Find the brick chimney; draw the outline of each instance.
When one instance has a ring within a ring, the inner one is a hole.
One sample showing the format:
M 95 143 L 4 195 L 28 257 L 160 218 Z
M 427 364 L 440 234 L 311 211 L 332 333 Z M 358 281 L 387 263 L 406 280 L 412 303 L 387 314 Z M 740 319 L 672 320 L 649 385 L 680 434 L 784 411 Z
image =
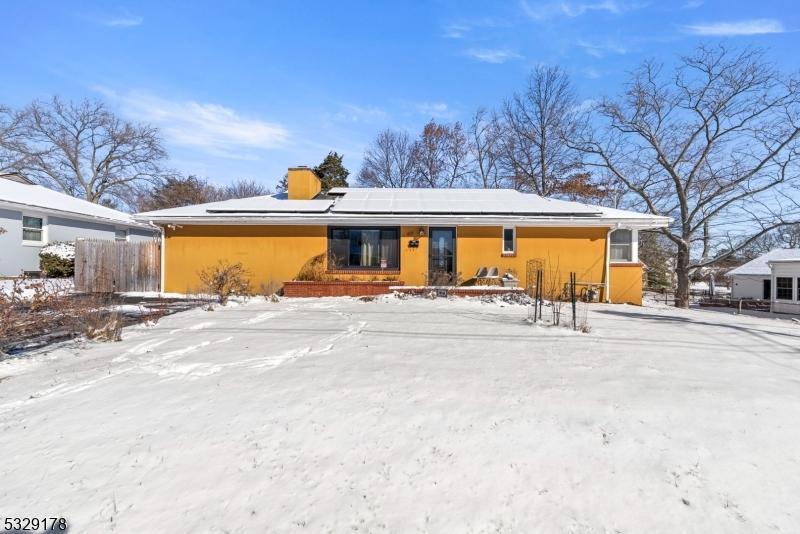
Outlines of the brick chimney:
M 313 170 L 304 166 L 294 167 L 288 169 L 288 200 L 309 200 L 315 198 L 321 191 L 321 183 L 319 178 Z

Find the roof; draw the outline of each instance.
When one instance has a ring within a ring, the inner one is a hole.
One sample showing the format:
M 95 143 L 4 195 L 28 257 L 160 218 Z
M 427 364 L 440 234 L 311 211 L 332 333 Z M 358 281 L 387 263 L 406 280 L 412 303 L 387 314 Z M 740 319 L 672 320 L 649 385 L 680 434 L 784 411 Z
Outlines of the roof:
M 176 222 L 261 223 L 300 222 L 325 224 L 333 222 L 344 223 L 391 221 L 400 224 L 420 224 L 439 221 L 454 224 L 500 224 L 507 221 L 516 224 L 559 224 L 605 226 L 615 223 L 625 223 L 644 228 L 662 227 L 669 223 L 668 218 L 543 197 L 510 189 L 455 189 L 333 188 L 325 196 L 310 200 L 287 200 L 283 194 L 231 200 L 141 213 L 134 215 L 139 220 L 167 223 Z
M 0 173 L 0 178 L 26 184 L 32 184 L 34 183 L 20 173 L 12 172 L 14 173 Z
M 769 264 L 771 262 L 785 260 L 800 260 L 800 249 L 774 249 L 728 272 L 728 276 L 747 275 L 764 276 L 768 276 L 772 273 Z
M 128 226 L 144 226 L 141 222 L 135 220 L 132 215 L 74 197 L 37 185 L 33 185 L 5 179 L 0 179 L 0 205 L 23 210 L 27 208 L 46 212 L 50 214 L 74 218 L 105 221 Z
M 344 194 L 342 198 L 331 210 L 338 213 L 388 213 L 465 214 L 514 214 L 537 215 L 570 215 L 587 216 L 600 214 L 600 207 L 542 197 L 537 195 L 521 193 L 512 189 L 428 189 L 334 188 L 328 194 Z

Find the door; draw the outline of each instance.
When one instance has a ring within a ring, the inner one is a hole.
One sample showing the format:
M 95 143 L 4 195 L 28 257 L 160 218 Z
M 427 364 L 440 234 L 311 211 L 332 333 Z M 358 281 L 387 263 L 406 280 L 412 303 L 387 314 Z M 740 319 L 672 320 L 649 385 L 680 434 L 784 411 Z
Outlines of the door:
M 764 279 L 763 282 L 763 300 L 770 300 L 771 298 L 771 280 L 769 279 Z
M 429 261 L 428 284 L 438 286 L 453 285 L 457 285 L 456 256 L 456 228 L 449 227 L 445 228 L 435 228 L 433 227 L 429 229 Z

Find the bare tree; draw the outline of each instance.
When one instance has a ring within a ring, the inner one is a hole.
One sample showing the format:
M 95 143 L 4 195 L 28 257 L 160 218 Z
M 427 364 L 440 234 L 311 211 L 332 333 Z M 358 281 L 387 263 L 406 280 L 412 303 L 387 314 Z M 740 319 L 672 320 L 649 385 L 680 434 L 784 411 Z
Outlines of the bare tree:
M 425 125 L 419 138 L 414 144 L 413 152 L 416 175 L 420 186 L 434 188 L 452 188 L 463 184 L 467 173 L 467 158 L 469 153 L 466 138 L 461 124 L 457 122 L 450 125 L 437 123 L 432 120 Z
M 97 203 L 119 199 L 124 202 L 130 190 L 143 183 L 155 180 L 162 172 L 161 165 L 166 156 L 156 129 L 147 125 L 135 124 L 118 119 L 101 101 L 64 102 L 56 96 L 49 102 L 35 101 L 22 112 L 20 148 L 24 159 L 16 166 L 35 181 L 66 193 Z
M 272 194 L 271 190 L 265 185 L 253 180 L 240 179 L 220 188 L 220 199 L 237 199 L 268 195 Z
M 15 171 L 22 167 L 25 159 L 24 151 L 22 149 L 21 137 L 22 131 L 22 114 L 14 111 L 7 107 L 0 106 L 0 173 L 3 173 Z
M 469 138 L 469 149 L 471 157 L 471 165 L 470 170 L 473 178 L 472 182 L 481 188 L 501 188 L 506 187 L 506 181 L 501 171 L 502 128 L 497 118 L 493 116 L 484 108 L 479 108 L 473 116 L 468 130 Z
M 798 135 L 800 131 L 800 84 L 796 78 L 784 76 L 765 60 L 761 51 L 752 49 L 740 51 L 719 47 L 701 47 L 691 56 L 681 58 L 674 72 L 666 72 L 662 65 L 646 61 L 634 74 L 620 99 L 606 99 L 596 106 L 596 125 L 583 131 L 579 145 L 591 157 L 589 164 L 603 168 L 620 181 L 649 213 L 673 217 L 674 223 L 662 232 L 676 245 L 677 306 L 688 307 L 689 281 L 693 271 L 727 258 L 770 231 L 793 222 L 798 210 L 796 191 L 790 188 L 797 178 Z M 712 233 L 722 240 L 715 255 L 703 259 L 702 242 L 708 243 Z
M 379 133 L 374 142 L 366 149 L 362 166 L 357 178 L 359 185 L 370 187 L 382 187 L 403 188 L 414 187 L 416 183 L 414 166 L 413 143 L 407 133 L 388 129 Z
M 535 69 L 530 76 L 526 90 L 515 95 L 503 104 L 502 117 L 504 125 L 502 160 L 508 173 L 514 177 L 514 186 L 519 189 L 532 191 L 544 197 L 557 193 L 560 181 L 581 170 L 581 154 L 562 140 L 573 136 L 578 126 L 577 114 L 578 106 L 567 74 L 558 67 L 548 67 L 540 66 Z

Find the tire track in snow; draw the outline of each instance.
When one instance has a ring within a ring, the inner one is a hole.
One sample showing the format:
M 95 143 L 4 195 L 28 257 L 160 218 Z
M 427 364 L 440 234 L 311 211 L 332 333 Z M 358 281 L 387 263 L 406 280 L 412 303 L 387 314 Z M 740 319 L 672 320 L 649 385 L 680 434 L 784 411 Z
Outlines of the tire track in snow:
M 322 354 L 332 351 L 340 340 L 360 335 L 367 324 L 364 320 L 354 325 L 351 325 L 344 331 L 320 340 L 317 344 L 322 346 L 316 349 L 311 346 L 288 350 L 276 355 L 271 355 L 221 363 L 200 362 L 190 363 L 168 363 L 142 366 L 142 370 L 156 374 L 163 378 L 177 378 L 181 377 L 200 378 L 215 374 L 227 369 L 245 368 L 256 370 L 268 370 L 288 362 L 304 357 Z M 216 342 L 217 343 L 234 339 L 230 337 Z M 194 349 L 201 347 L 196 346 L 186 347 Z M 205 342 L 200 345 L 207 346 L 209 342 Z M 252 319 L 257 319 L 262 316 L 258 316 Z

